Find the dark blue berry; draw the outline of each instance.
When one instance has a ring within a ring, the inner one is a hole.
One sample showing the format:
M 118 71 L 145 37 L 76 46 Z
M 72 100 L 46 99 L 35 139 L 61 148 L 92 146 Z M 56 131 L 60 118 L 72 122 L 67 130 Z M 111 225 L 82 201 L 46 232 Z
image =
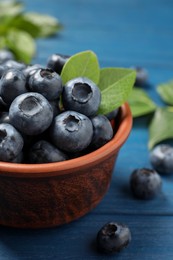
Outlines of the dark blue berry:
M 48 59 L 47 63 L 47 67 L 58 73 L 60 76 L 63 67 L 65 63 L 66 63 L 70 56 L 66 55 L 58 54 L 52 54 Z
M 25 69 L 24 67 L 23 72 L 27 80 L 28 80 L 30 76 L 34 74 L 37 70 L 41 69 L 43 66 L 39 64 L 35 64 L 33 65 L 28 65 Z
M 16 69 L 8 69 L 3 75 L 1 79 L 0 92 L 0 94 L 4 102 L 8 104 L 12 104 L 10 103 L 19 95 L 27 92 L 26 85 L 26 79 L 22 71 L 20 71 Z
M 23 63 L 18 62 L 13 60 L 8 60 L 4 63 L 2 64 L 8 69 L 13 69 L 22 70 L 26 68 L 26 65 Z
M 165 144 L 159 144 L 161 145 L 157 145 L 150 153 L 150 160 L 152 165 L 155 170 L 161 174 L 173 174 L 173 148 L 171 145 Z
M 161 178 L 158 173 L 154 170 L 145 168 L 140 168 L 142 169 L 137 169 L 132 172 L 130 179 L 130 184 L 131 190 L 133 194 L 136 198 L 143 199 L 151 199 L 158 195 L 161 190 L 162 183 Z
M 1 79 L 4 73 L 7 69 L 5 66 L 1 65 L 0 66 L 0 79 Z
M 89 118 L 84 115 L 77 112 L 71 111 L 66 111 L 55 117 L 54 121 L 50 129 L 50 134 L 53 144 L 58 148 L 64 151 L 69 152 L 76 152 L 81 151 L 87 147 L 90 143 L 93 135 L 93 127 L 91 122 Z
M 23 161 L 23 151 L 21 151 L 21 154 L 20 152 L 18 156 L 17 156 L 12 160 L 9 162 L 16 163 L 22 163 Z
M 28 158 L 30 163 L 43 163 L 58 162 L 63 161 L 68 159 L 67 155 L 65 154 L 53 145 L 50 143 L 44 140 L 39 140 L 41 141 L 36 142 L 31 148 L 28 156 L 30 157 Z
M 1 112 L 0 113 L 0 123 L 10 123 L 9 114 L 9 112 L 5 111 Z
M 53 111 L 53 115 L 54 117 L 60 114 L 61 113 L 60 104 L 60 100 L 58 99 L 56 100 L 49 101 L 49 102 L 51 106 Z
M 18 96 L 12 103 L 10 107 L 9 112 L 10 121 L 18 130 L 27 135 L 37 135 L 45 131 L 50 125 L 52 121 L 53 117 L 53 112 L 51 106 L 48 101 L 45 97 L 38 93 L 29 92 Z
M 131 239 L 131 233 L 129 229 L 125 224 L 114 222 L 109 222 L 101 228 L 97 235 L 97 245 L 99 250 L 105 253 L 114 253 L 119 252 L 126 247 L 130 243 Z
M 148 79 L 148 71 L 144 68 L 137 66 L 138 67 L 133 67 L 133 68 L 136 72 L 136 77 L 135 86 L 141 86 L 145 85 Z
M 9 105 L 4 102 L 1 96 L 0 97 L 0 110 L 3 111 L 8 111 L 9 107 Z
M 91 147 L 94 149 L 97 149 L 105 144 L 112 139 L 113 135 L 113 129 L 110 122 L 107 118 L 106 116 L 102 115 L 96 115 L 98 116 L 91 117 L 91 121 L 93 125 L 93 137 L 90 146 Z
M 99 89 L 96 85 L 95 83 L 88 79 L 83 77 L 79 77 L 71 80 L 67 82 L 63 89 L 62 98 L 63 105 L 66 111 L 67 110 L 72 110 L 86 115 L 87 116 L 92 116 L 96 115 L 97 112 L 101 101 L 101 94 Z
M 4 49 L 2 50 L 0 50 L 0 64 L 1 64 L 9 60 L 13 60 L 14 58 L 14 56 L 12 52 L 8 50 Z
M 21 153 L 23 146 L 23 139 L 20 133 L 11 125 L 7 123 L 1 123 L 0 126 L 0 160 L 9 162 L 15 160 L 16 157 Z
M 120 109 L 118 108 L 104 115 L 110 120 L 110 121 L 116 118 L 118 114 Z
M 31 91 L 40 93 L 41 94 L 47 98 L 49 100 L 54 100 L 59 98 L 62 92 L 62 81 L 59 75 L 55 72 L 49 69 L 38 69 L 34 74 L 30 76 L 28 84 Z

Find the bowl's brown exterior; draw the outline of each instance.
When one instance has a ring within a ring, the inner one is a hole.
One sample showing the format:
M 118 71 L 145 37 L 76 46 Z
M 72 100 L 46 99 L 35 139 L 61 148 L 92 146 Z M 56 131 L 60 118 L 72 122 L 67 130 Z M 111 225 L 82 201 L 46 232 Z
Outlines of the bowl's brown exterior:
M 65 162 L 32 165 L 11 163 L 0 162 L 0 224 L 13 227 L 28 228 L 39 228 L 56 226 L 67 223 L 84 215 L 96 206 L 102 199 L 109 187 L 111 180 L 114 164 L 121 147 L 126 140 L 132 128 L 132 116 L 127 102 L 121 107 L 120 124 L 114 138 L 108 143 L 99 149 L 91 153 L 78 158 L 72 159 Z

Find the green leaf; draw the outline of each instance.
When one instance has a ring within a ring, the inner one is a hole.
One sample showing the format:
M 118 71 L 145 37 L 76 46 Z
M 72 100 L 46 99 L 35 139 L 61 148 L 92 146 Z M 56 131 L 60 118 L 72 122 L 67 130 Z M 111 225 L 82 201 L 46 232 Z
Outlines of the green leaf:
M 36 37 L 46 37 L 50 36 L 54 34 L 59 30 L 63 27 L 62 26 L 56 18 L 48 15 L 41 14 L 34 12 L 28 12 L 24 14 L 23 15 L 23 19 L 30 24 L 31 24 L 37 28 L 38 30 Z
M 5 1 L 5 0 L 0 2 L 0 19 L 2 19 L 2 17 L 12 16 L 16 16 L 18 14 L 22 12 L 23 8 L 23 4 L 21 2 L 17 1 Z
M 151 149 L 157 144 L 167 139 L 173 138 L 173 107 L 163 107 L 157 109 L 151 122 L 149 128 L 149 141 L 148 145 L 149 149 Z
M 1 49 L 5 48 L 6 44 L 6 41 L 4 37 L 2 36 L 0 36 L 0 49 Z
M 20 29 L 18 30 L 22 30 L 26 32 L 27 32 L 34 38 L 38 37 L 40 33 L 40 27 L 28 19 L 27 20 L 26 16 L 23 14 L 17 16 L 12 19 L 9 26 L 15 28 Z
M 133 117 L 137 117 L 145 115 L 155 111 L 156 107 L 156 104 L 152 101 L 144 90 L 137 88 L 133 88 L 133 89 L 128 99 L 128 100 L 131 110 Z
M 27 32 L 18 30 L 16 29 L 11 29 L 8 33 L 6 39 L 7 45 L 10 50 L 12 50 L 16 57 L 16 59 L 24 62 L 28 64 L 30 63 L 35 53 L 35 43 L 33 39 Z
M 64 84 L 70 80 L 77 77 L 86 77 L 88 78 L 97 84 L 99 80 L 100 70 L 100 69 L 97 57 L 95 53 L 91 51 L 84 51 L 71 56 L 65 64 L 61 73 L 62 80 Z
M 164 102 L 165 102 L 170 105 L 173 105 L 173 80 L 170 81 L 166 83 L 162 84 L 161 84 L 158 86 L 157 91 L 160 95 Z
M 104 114 L 106 114 L 112 111 L 120 106 L 126 101 L 127 101 L 129 95 L 132 90 L 136 78 L 136 74 L 135 70 L 122 68 L 103 68 L 105 69 L 101 69 L 100 74 L 99 88 L 100 88 L 102 96 L 101 103 L 99 110 L 99 113 Z

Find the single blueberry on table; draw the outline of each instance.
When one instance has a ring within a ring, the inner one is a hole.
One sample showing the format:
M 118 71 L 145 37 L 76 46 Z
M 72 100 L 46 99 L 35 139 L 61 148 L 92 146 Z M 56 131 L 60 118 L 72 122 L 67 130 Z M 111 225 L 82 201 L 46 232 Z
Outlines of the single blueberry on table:
M 55 117 L 53 123 L 50 128 L 50 136 L 53 144 L 59 149 L 70 153 L 71 152 L 75 153 L 83 150 L 89 145 L 92 139 L 93 133 L 93 127 L 90 119 L 86 116 L 80 113 L 73 111 L 66 111 Z
M 98 250 L 105 253 L 115 253 L 119 252 L 126 247 L 127 247 L 131 240 L 131 234 L 130 230 L 126 224 L 114 222 L 110 222 L 106 224 L 99 230 L 99 231 L 97 235 L 97 242 Z
M 0 126 L 0 161 L 4 161 L 9 162 L 15 160 L 16 157 L 21 153 L 23 146 L 23 139 L 21 135 L 11 124 L 5 123 L 1 123 Z
M 27 92 L 26 83 L 26 79 L 22 71 L 20 71 L 16 69 L 8 69 L 3 75 L 1 79 L 0 92 L 0 94 L 4 102 L 8 104 L 12 104 L 10 103 L 19 95 Z
M 160 193 L 162 184 L 162 181 L 160 176 L 155 170 L 146 168 L 141 168 L 133 171 L 130 177 L 130 187 L 133 194 L 136 198 L 143 199 L 145 200 L 154 198 L 154 197 Z
M 62 86 L 62 81 L 59 75 L 55 72 L 49 69 L 38 69 L 35 73 L 31 75 L 29 79 L 28 84 L 30 91 L 37 92 L 41 94 L 47 98 L 49 100 L 54 100 L 59 98 L 62 92 L 63 87 Z
M 0 64 L 1 64 L 9 60 L 13 60 L 14 58 L 14 56 L 12 52 L 8 50 L 4 49 L 3 49 L 1 50 L 0 51 Z
M 52 54 L 48 59 L 47 63 L 47 67 L 58 73 L 60 75 L 63 68 L 63 67 L 67 61 L 70 57 L 71 56 L 60 54 Z
M 94 82 L 93 82 L 87 78 L 83 77 L 79 77 L 71 80 L 67 82 L 63 89 L 62 96 L 62 102 L 65 109 L 66 110 L 71 110 L 76 111 L 90 117 L 96 115 L 97 112 L 101 101 L 101 93 L 99 89 Z
M 39 140 L 41 141 L 36 142 L 30 149 L 28 156 L 29 162 L 32 163 L 45 163 L 58 162 L 63 161 L 68 159 L 67 155 L 63 152 L 47 141 L 43 140 Z
M 102 115 L 98 115 L 90 118 L 93 125 L 93 137 L 90 146 L 91 147 L 94 149 L 98 149 L 99 148 L 105 144 L 112 139 L 113 135 L 113 129 L 110 122 L 107 118 L 106 116 Z
M 22 133 L 28 135 L 36 135 L 40 134 L 46 130 L 50 125 L 52 122 L 53 117 L 53 113 L 52 108 L 47 99 L 42 95 L 38 93 L 31 92 L 27 92 L 29 93 L 22 94 L 15 98 L 15 99 L 11 104 L 10 108 L 9 109 L 9 116 L 11 124 L 12 124 Z
M 150 153 L 150 160 L 153 167 L 158 173 L 163 174 L 173 174 L 173 148 L 171 145 L 167 144 L 158 144 Z

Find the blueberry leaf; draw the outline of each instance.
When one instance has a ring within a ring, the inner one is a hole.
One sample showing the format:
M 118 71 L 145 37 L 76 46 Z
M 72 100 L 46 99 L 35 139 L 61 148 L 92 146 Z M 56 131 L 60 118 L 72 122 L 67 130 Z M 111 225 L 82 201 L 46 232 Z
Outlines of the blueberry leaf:
M 131 110 L 133 117 L 137 117 L 149 114 L 149 113 L 154 112 L 156 108 L 156 104 L 152 101 L 144 90 L 137 88 L 133 88 L 133 89 L 128 99 L 128 100 Z
M 64 84 L 70 80 L 77 77 L 86 77 L 88 78 L 97 84 L 99 80 L 100 70 L 100 69 L 97 57 L 95 53 L 91 51 L 83 51 L 85 52 L 80 52 L 70 57 L 66 63 L 65 64 L 61 73 L 61 76 Z
M 162 84 L 161 84 L 158 86 L 157 91 L 162 99 L 163 99 L 164 102 L 170 105 L 173 105 L 173 80 L 170 81 L 166 83 Z
M 9 49 L 12 50 L 16 57 L 16 59 L 24 62 L 28 64 L 30 63 L 35 53 L 35 43 L 32 37 L 27 32 L 18 30 L 16 29 L 11 29 L 8 33 L 6 37 L 6 42 Z
M 23 4 L 19 1 L 15 1 L 11 0 L 12 1 L 5 1 L 5 0 L 0 2 L 0 20 L 2 17 L 15 16 L 22 12 L 23 8 Z
M 16 16 L 11 20 L 10 25 L 11 27 L 16 28 L 20 30 L 22 30 L 29 33 L 33 38 L 37 38 L 39 36 L 40 32 L 40 27 L 25 17 L 27 16 L 23 14 L 19 14 L 21 15 Z
M 38 29 L 37 34 L 36 33 L 35 37 L 46 37 L 50 36 L 54 34 L 59 30 L 63 27 L 62 26 L 56 18 L 49 15 L 42 14 L 34 12 L 28 12 L 24 14 L 23 13 L 23 18 L 25 21 L 26 22 L 30 24 Z M 32 32 L 30 31 L 29 31 L 30 33 Z
M 151 122 L 149 126 L 149 141 L 148 145 L 149 149 L 151 149 L 157 144 L 165 140 L 173 138 L 173 107 L 171 106 L 167 107 L 157 108 Z
M 127 101 L 129 95 L 132 90 L 136 78 L 136 74 L 135 70 L 123 68 L 102 68 L 100 72 L 100 80 L 98 85 L 101 91 L 102 96 L 101 103 L 99 110 L 100 115 L 101 114 L 106 114 L 112 111 L 120 106 L 126 101 Z

